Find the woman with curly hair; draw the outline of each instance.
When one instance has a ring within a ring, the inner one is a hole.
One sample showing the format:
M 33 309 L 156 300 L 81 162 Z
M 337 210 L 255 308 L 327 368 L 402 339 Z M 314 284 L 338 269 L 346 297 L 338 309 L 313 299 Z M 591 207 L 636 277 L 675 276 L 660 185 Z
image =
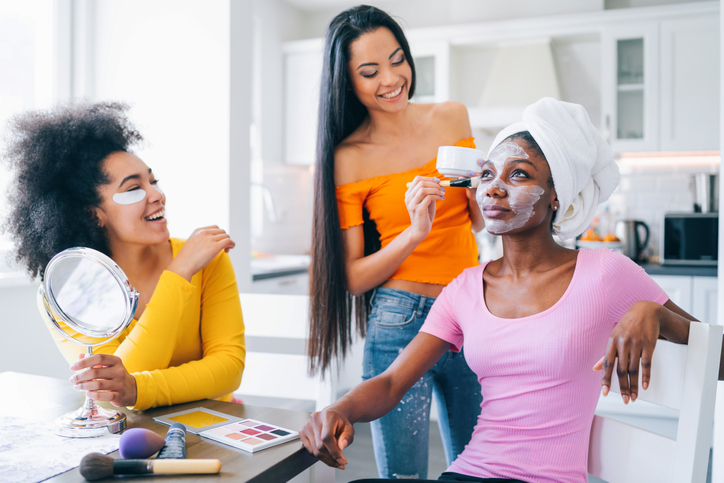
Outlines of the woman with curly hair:
M 216 226 L 199 227 L 186 241 L 170 238 L 165 215 L 166 198 L 152 170 L 129 149 L 143 139 L 126 117 L 127 106 L 115 102 L 63 107 L 49 112 L 30 112 L 14 118 L 6 160 L 15 174 L 9 193 L 11 212 L 4 226 L 15 242 L 17 261 L 24 265 L 32 277 L 43 276 L 48 261 L 60 251 L 77 245 L 92 248 L 109 255 L 123 270 L 140 295 L 134 321 L 114 340 L 97 348 L 94 355 L 84 358 L 78 348 L 52 331 L 56 343 L 76 374 L 69 379 L 76 389 L 86 391 L 90 398 L 138 410 L 208 398 L 231 401 L 231 392 L 239 386 L 245 360 L 244 327 L 234 272 L 227 252 L 235 245 L 227 233 Z

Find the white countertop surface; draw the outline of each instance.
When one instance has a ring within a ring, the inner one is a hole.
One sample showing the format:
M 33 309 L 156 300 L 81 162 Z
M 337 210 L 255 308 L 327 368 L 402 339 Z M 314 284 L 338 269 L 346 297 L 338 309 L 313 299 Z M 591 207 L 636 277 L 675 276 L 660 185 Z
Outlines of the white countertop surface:
M 310 255 L 274 255 L 256 258 L 252 258 L 251 263 L 251 270 L 253 275 L 260 274 L 266 274 L 305 270 L 309 267 L 311 259 Z

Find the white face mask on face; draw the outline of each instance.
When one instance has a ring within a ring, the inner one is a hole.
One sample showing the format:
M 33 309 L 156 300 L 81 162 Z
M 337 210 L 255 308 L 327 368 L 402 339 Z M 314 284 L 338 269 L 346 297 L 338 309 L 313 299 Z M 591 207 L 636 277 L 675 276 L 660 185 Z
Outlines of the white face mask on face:
M 476 193 L 476 199 L 485 219 L 486 230 L 494 234 L 504 234 L 525 225 L 534 213 L 534 205 L 545 191 L 541 186 L 512 186 L 504 182 L 501 178 L 503 173 L 506 160 L 511 158 L 522 159 L 529 159 L 528 155 L 523 148 L 513 142 L 505 142 L 498 145 L 491 153 L 488 161 L 494 164 L 495 170 L 495 177 L 482 178 Z M 488 190 L 494 187 L 507 194 L 507 201 L 513 216 L 507 220 L 491 219 L 485 216 L 484 205 L 495 204 L 495 198 L 488 196 Z
M 121 205 L 128 205 L 137 203 L 142 201 L 146 198 L 147 194 L 146 190 L 140 189 L 129 191 L 119 193 L 115 193 L 112 197 L 113 201 Z M 155 189 L 162 195 L 164 194 L 157 182 L 153 187 Z

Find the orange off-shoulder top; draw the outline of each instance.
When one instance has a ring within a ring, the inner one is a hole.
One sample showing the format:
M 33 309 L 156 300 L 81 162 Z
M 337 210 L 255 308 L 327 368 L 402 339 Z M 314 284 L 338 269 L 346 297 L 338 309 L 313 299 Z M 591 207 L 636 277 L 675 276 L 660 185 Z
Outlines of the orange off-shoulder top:
M 468 199 L 463 188 L 447 188 L 444 201 L 437 201 L 435 218 L 430 232 L 393 274 L 389 279 L 447 285 L 465 269 L 478 265 L 478 249 L 473 235 L 469 212 Z M 436 157 L 421 167 L 399 173 L 375 177 L 360 181 L 337 186 L 336 195 L 341 228 L 345 229 L 363 224 L 363 210 L 367 210 L 371 219 L 376 223 L 383 249 L 411 223 L 405 202 L 406 184 L 418 176 L 445 178 L 436 170 Z M 475 147 L 473 137 L 458 141 L 454 146 Z

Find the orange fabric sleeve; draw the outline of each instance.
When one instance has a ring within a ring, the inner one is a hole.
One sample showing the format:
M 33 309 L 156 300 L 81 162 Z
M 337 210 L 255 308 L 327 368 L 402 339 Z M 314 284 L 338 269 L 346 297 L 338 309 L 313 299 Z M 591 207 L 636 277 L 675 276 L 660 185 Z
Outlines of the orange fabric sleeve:
M 341 229 L 347 229 L 354 226 L 362 225 L 364 221 L 363 217 L 364 203 L 367 196 L 370 190 L 370 184 L 366 181 L 345 184 L 336 187 L 336 194 L 338 213 Z

